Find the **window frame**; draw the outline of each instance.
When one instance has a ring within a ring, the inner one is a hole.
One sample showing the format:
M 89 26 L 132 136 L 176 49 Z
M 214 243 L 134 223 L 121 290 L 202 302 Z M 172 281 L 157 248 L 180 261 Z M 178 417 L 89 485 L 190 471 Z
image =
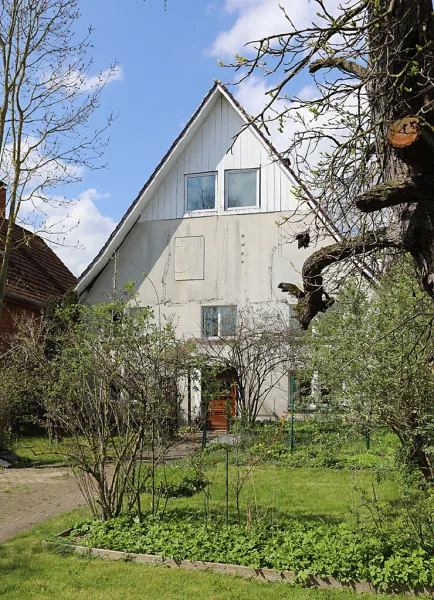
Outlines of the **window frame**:
M 226 169 L 224 173 L 224 205 L 225 211 L 231 212 L 234 211 L 249 211 L 257 209 L 260 209 L 261 203 L 261 196 L 260 192 L 261 188 L 261 179 L 260 174 L 261 170 L 260 167 L 253 167 L 255 168 L 235 169 Z M 254 205 L 234 207 L 229 207 L 228 203 L 229 201 L 229 174 L 238 173 L 245 173 L 248 172 L 256 172 L 256 202 Z
M 218 192 L 218 171 L 205 171 L 207 172 L 189 173 L 184 174 L 184 214 L 195 214 L 202 213 L 206 214 L 213 213 L 217 212 Z M 214 208 L 208 208 L 188 209 L 188 179 L 192 178 L 203 177 L 205 176 L 214 176 L 215 181 L 214 190 L 215 200 L 214 204 Z
M 238 313 L 238 307 L 234 304 L 228 305 L 201 305 L 201 339 L 208 340 L 214 340 L 223 338 L 226 339 L 231 339 L 235 337 L 237 325 Z M 234 333 L 230 335 L 223 335 L 222 330 L 222 315 L 220 311 L 218 311 L 217 316 L 217 335 L 208 335 L 210 336 L 205 335 L 204 321 L 204 317 L 205 309 L 223 309 L 228 308 L 233 309 L 234 317 L 235 315 Z

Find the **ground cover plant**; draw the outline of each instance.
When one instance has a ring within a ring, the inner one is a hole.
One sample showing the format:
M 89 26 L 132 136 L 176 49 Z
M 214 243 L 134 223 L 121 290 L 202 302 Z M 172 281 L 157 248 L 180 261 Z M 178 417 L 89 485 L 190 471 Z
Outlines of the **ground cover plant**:
M 48 551 L 42 547 L 42 541 L 62 530 L 79 517 L 80 512 L 66 514 L 39 525 L 30 532 L 0 545 L 0 598 L 7 600 L 46 600 L 52 598 L 66 600 L 125 600 L 162 600 L 200 600 L 206 599 L 223 600 L 231 599 L 244 600 L 351 600 L 355 596 L 351 591 L 335 590 L 331 591 L 290 587 L 286 584 L 268 584 L 204 572 L 192 572 L 184 570 L 174 570 L 122 561 L 106 561 L 59 552 Z M 361 600 L 388 599 L 392 596 L 369 594 L 361 594 L 356 597 Z M 393 596 L 397 600 L 403 600 L 405 596 Z
M 310 573 L 335 576 L 342 579 L 361 578 L 380 584 L 431 585 L 434 571 L 432 537 L 428 536 L 422 545 L 415 528 L 408 528 L 405 506 L 400 504 L 400 493 L 395 479 L 390 474 L 378 486 L 376 475 L 367 471 L 356 473 L 346 470 L 314 469 L 290 469 L 273 464 L 259 465 L 244 485 L 241 493 L 242 519 L 241 525 L 232 486 L 228 526 L 225 521 L 225 504 L 224 463 L 218 461 L 209 477 L 212 482 L 207 490 L 200 490 L 194 495 L 171 497 L 155 514 L 151 513 L 150 499 L 141 503 L 148 508 L 141 521 L 133 514 L 105 522 L 85 520 L 77 523 L 71 535 L 81 544 L 131 552 L 151 553 L 175 558 L 240 564 L 248 566 L 296 570 L 302 577 Z M 165 476 L 167 482 L 179 478 L 180 465 L 172 465 Z M 237 465 L 231 465 L 229 477 L 232 485 L 237 481 Z
M 133 517 L 122 517 L 107 522 L 97 521 L 81 523 L 72 532 L 72 536 L 80 535 L 79 542 L 94 547 L 130 552 L 160 555 L 176 559 L 185 559 L 243 565 L 255 568 L 270 568 L 295 571 L 301 579 L 311 573 L 322 576 L 333 576 L 343 581 L 354 579 L 368 580 L 376 585 L 405 585 L 416 587 L 434 584 L 434 558 L 431 548 L 421 548 L 411 537 L 389 531 L 386 537 L 372 530 L 355 529 L 344 523 L 334 524 L 317 521 L 280 520 L 278 525 L 257 527 L 246 525 L 239 527 L 236 522 L 227 526 L 213 516 L 210 526 L 203 524 L 201 515 L 194 511 L 179 513 L 173 512 L 160 517 L 152 516 L 141 522 Z
M 291 449 L 291 424 L 286 420 L 282 426 L 271 423 L 259 426 L 249 440 L 248 454 L 255 456 L 262 455 L 265 461 L 276 461 L 290 467 L 324 467 L 342 469 L 361 469 L 381 471 L 393 470 L 397 465 L 400 444 L 396 435 L 371 424 L 369 431 L 363 431 L 355 423 L 345 422 L 341 415 L 330 419 L 325 415 L 312 415 L 303 420 L 299 417 L 294 423 L 292 429 L 293 441 Z

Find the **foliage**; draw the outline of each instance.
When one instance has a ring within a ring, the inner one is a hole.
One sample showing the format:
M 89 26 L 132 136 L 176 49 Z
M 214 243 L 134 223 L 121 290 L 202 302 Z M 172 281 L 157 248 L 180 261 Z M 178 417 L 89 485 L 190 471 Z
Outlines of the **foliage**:
M 280 421 L 260 422 L 245 432 L 238 443 L 238 449 L 230 448 L 232 465 L 236 461 L 242 464 L 249 463 L 252 457 L 260 457 L 262 463 L 273 462 L 282 466 L 301 468 L 323 468 L 369 470 L 381 472 L 393 470 L 398 466 L 400 442 L 397 436 L 383 428 L 376 428 L 373 423 L 369 432 L 369 443 L 366 437 L 366 432 L 362 431 L 356 422 L 346 423 L 341 414 L 335 414 L 331 411 L 323 414 L 310 415 L 305 420 L 297 419 L 294 424 L 294 447 L 291 453 L 290 440 L 290 422 L 284 419 Z M 214 442 L 207 448 L 206 453 L 210 455 L 220 454 L 221 461 L 223 453 L 222 446 Z M 236 451 L 237 458 L 233 457 Z
M 196 363 L 194 346 L 177 339 L 172 325 L 155 323 L 152 311 L 135 305 L 132 289 L 124 289 L 122 301 L 117 299 L 92 307 L 72 304 L 57 309 L 49 320 L 32 328 L 31 324 L 15 336 L 15 356 L 28 355 L 30 365 L 23 364 L 20 372 L 15 372 L 18 387 L 23 380 L 44 408 L 47 424 L 52 431 L 65 434 L 63 442 L 55 451 L 67 458 L 73 468 L 79 484 L 93 513 L 108 519 L 134 507 L 140 516 L 140 495 L 147 479 L 151 479 L 154 490 L 154 469 L 172 443 L 176 443 L 178 398 L 177 387 L 179 380 Z M 149 448 L 151 452 L 151 463 L 145 464 L 145 452 Z
M 17 323 L 20 332 L 18 336 L 8 339 L 8 348 L 0 358 L 0 448 L 11 444 L 13 439 L 12 428 L 20 419 L 28 419 L 34 408 L 35 387 L 37 379 L 34 375 L 34 355 L 33 350 L 38 344 L 36 332 L 40 324 L 33 320 L 23 319 Z
M 209 482 L 205 474 L 192 467 L 189 460 L 186 465 L 176 463 L 169 466 L 163 466 L 157 469 L 155 475 L 155 487 L 157 495 L 167 498 L 190 497 L 204 490 L 208 486 Z M 152 493 L 152 488 L 149 482 L 144 487 L 145 493 Z
M 434 316 L 431 303 L 419 289 L 411 267 L 405 262 L 391 267 L 389 272 L 372 291 L 354 282 L 342 287 L 336 308 L 319 320 L 311 334 L 309 340 L 312 370 L 318 371 L 322 382 L 332 390 L 333 402 L 348 412 L 360 430 L 370 429 L 373 423 L 384 425 L 397 435 L 401 443 L 405 462 L 416 465 L 427 479 L 434 477 L 433 463 L 434 433 L 434 380 L 431 366 L 433 347 L 431 335 Z
M 346 590 L 325 590 L 294 588 L 289 589 L 287 584 L 266 585 L 259 582 L 205 572 L 196 572 L 183 569 L 169 569 L 151 565 L 136 564 L 131 561 L 117 561 L 97 560 L 92 557 L 75 555 L 60 556 L 43 548 L 42 542 L 68 527 L 78 516 L 76 512 L 62 515 L 38 525 L 31 532 L 25 533 L 1 545 L 0 562 L 0 597 L 5 600 L 45 600 L 59 597 L 63 600 L 121 600 L 125 598 L 132 600 L 197 600 L 212 598 L 216 600 L 236 599 L 241 600 L 292 600 L 354 600 L 354 592 Z M 406 596 L 387 596 L 367 593 L 356 596 L 361 600 L 389 599 L 404 600 Z
M 382 537 L 373 531 L 356 530 L 345 524 L 329 524 L 291 520 L 281 521 L 278 527 L 267 526 L 253 529 L 231 525 L 225 526 L 214 518 L 212 527 L 208 528 L 200 523 L 200 515 L 192 511 L 189 515 L 179 515 L 175 512 L 162 518 L 149 516 L 142 522 L 128 516 L 106 522 L 94 521 L 77 524 L 71 534 L 72 538 L 80 534 L 80 543 L 107 549 L 162 555 L 173 558 L 238 564 L 259 568 L 269 568 L 295 570 L 302 578 L 310 573 L 326 576 L 331 575 L 344 581 L 356 578 L 368 580 L 375 584 L 404 584 L 413 587 L 434 584 L 434 559 L 431 553 L 415 544 L 407 537 L 392 535 Z

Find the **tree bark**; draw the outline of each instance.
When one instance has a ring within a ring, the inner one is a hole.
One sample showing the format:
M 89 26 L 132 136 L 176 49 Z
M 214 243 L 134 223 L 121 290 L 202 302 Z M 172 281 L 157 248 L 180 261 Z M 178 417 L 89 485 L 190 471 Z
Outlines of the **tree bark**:
M 322 274 L 325 269 L 335 263 L 368 253 L 374 250 L 394 247 L 398 249 L 402 247 L 400 231 L 392 227 L 367 232 L 348 241 L 336 243 L 315 252 L 305 262 L 302 269 L 303 291 L 293 284 L 280 283 L 278 288 L 289 293 L 299 299 L 296 309 L 296 315 L 302 327 L 307 330 L 310 322 L 319 312 L 323 312 L 333 304 L 333 299 L 329 297 L 324 288 Z
M 418 175 L 414 177 L 391 180 L 385 183 L 372 188 L 356 199 L 355 203 L 358 209 L 365 213 L 369 213 L 376 212 L 385 208 L 396 206 L 400 204 L 411 203 L 429 202 L 434 200 L 434 174 L 426 174 L 424 175 Z
M 434 134 L 434 87 L 431 82 L 434 78 L 434 62 L 428 49 L 434 47 L 434 24 L 432 0 L 381 0 L 368 4 L 368 18 L 371 24 L 368 35 L 369 77 L 367 89 L 373 123 L 376 133 L 376 152 L 382 173 L 382 182 L 355 200 L 356 206 L 364 212 L 375 212 L 387 207 L 391 209 L 390 229 L 377 232 L 370 232 L 365 236 L 330 246 L 314 253 L 305 263 L 303 269 L 303 291 L 300 290 L 297 316 L 305 329 L 313 317 L 328 307 L 331 301 L 325 296 L 322 273 L 325 268 L 334 263 L 378 249 L 392 247 L 404 249 L 414 258 L 421 287 L 434 299 L 434 201 Z M 311 72 L 328 67 L 340 68 L 355 75 L 354 63 L 348 62 L 348 70 L 338 57 L 312 62 Z M 287 284 L 281 284 L 280 288 L 292 293 Z
M 327 58 L 319 59 L 312 62 L 309 67 L 309 72 L 313 74 L 321 69 L 330 68 L 337 68 L 342 71 L 363 80 L 368 74 L 368 69 L 365 67 L 353 61 L 338 57 L 329 57 Z

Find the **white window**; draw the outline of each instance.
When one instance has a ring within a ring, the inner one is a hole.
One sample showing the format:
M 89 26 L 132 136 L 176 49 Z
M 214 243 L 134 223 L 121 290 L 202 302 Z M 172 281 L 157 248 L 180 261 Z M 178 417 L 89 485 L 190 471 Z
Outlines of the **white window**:
M 225 205 L 226 209 L 232 209 L 248 207 L 259 207 L 259 169 L 247 169 L 245 170 L 229 170 L 225 172 Z
M 186 184 L 185 188 L 186 200 L 186 208 L 187 212 L 201 210 L 214 210 L 216 207 L 216 173 L 204 173 L 202 174 L 186 175 Z
M 202 306 L 202 337 L 206 338 L 213 337 L 219 337 L 234 336 L 236 332 L 237 310 L 237 306 Z

